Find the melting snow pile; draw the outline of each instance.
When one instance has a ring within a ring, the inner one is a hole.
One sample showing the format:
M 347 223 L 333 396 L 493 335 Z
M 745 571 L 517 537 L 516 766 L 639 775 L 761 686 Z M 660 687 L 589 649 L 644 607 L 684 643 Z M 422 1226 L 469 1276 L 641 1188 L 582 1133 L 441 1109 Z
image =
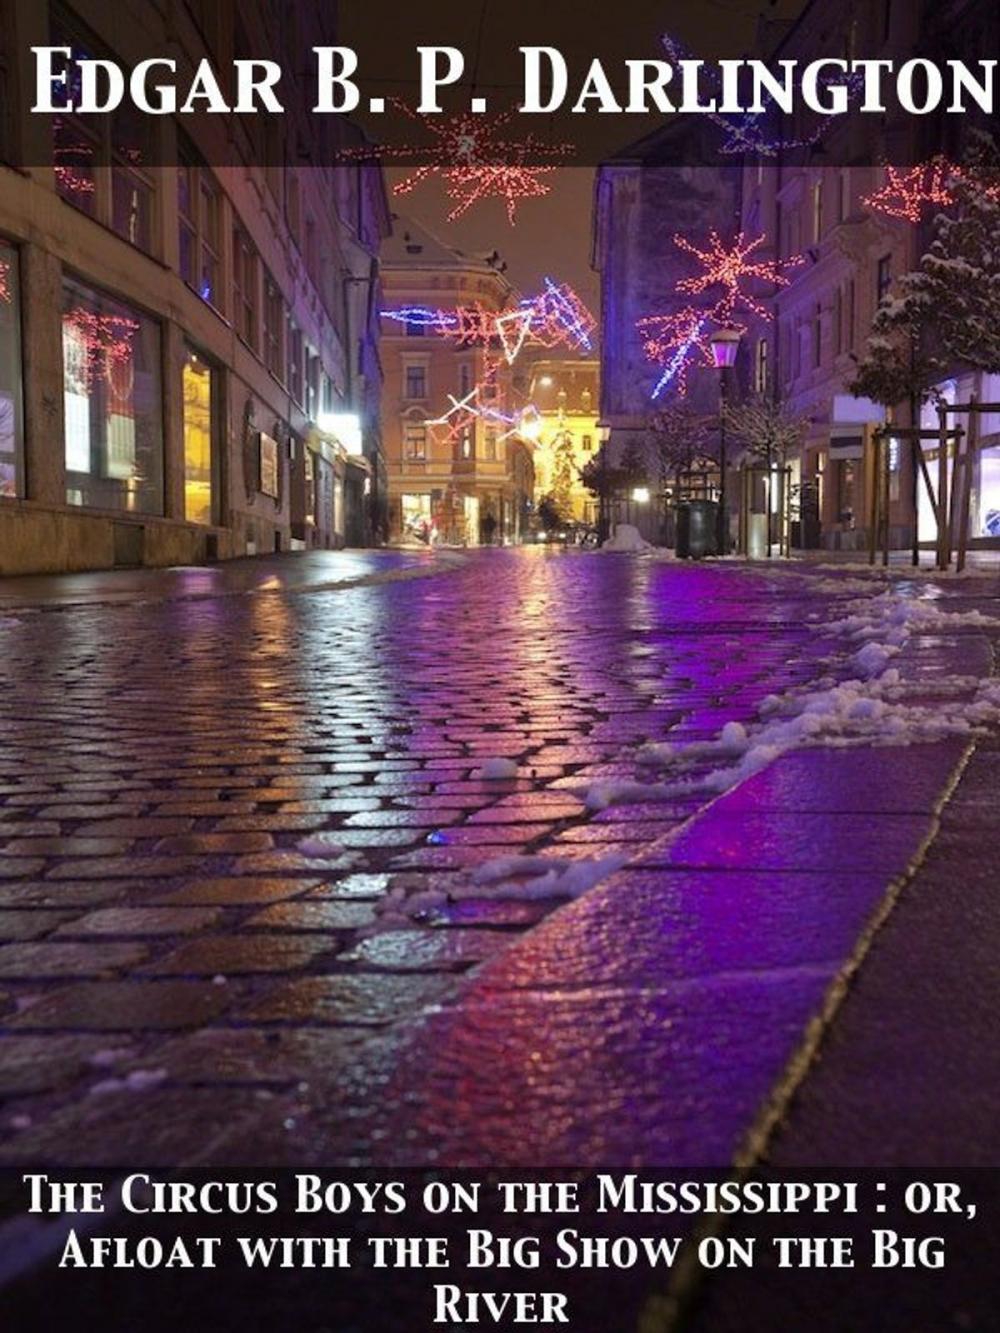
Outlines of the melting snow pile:
M 728 790 L 785 752 L 809 746 L 904 745 L 981 734 L 984 728 L 1000 723 L 1000 678 L 955 677 L 932 681 L 904 680 L 898 669 L 888 666 L 914 634 L 939 634 L 965 627 L 998 626 L 998 622 L 979 611 L 947 612 L 932 602 L 908 600 L 889 590 L 865 601 L 850 604 L 848 617 L 822 627 L 824 633 L 842 634 L 853 646 L 846 661 L 852 677 L 839 682 L 827 676 L 814 687 L 793 689 L 780 696 L 768 696 L 759 707 L 760 721 L 748 728 L 731 721 L 715 740 L 684 745 L 648 745 L 639 754 L 639 759 L 670 776 L 656 783 L 610 780 L 591 785 L 583 795 L 588 807 L 596 811 L 614 804 L 670 800 L 698 793 L 716 793 Z M 728 761 L 705 770 L 705 763 L 715 759 Z
M 408 895 L 404 887 L 393 888 L 378 906 L 379 921 L 375 929 L 381 930 L 394 925 L 409 926 L 415 918 L 430 910 L 466 899 L 547 900 L 579 897 L 605 878 L 623 867 L 629 858 L 624 854 L 614 853 L 603 857 L 574 860 L 567 858 L 536 855 L 506 855 L 484 862 L 473 872 L 470 882 L 453 884 L 446 889 L 435 889 Z
M 652 545 L 644 539 L 638 529 L 634 525 L 619 523 L 615 528 L 613 535 L 604 542 L 602 550 L 616 552 L 646 552 L 654 549 Z

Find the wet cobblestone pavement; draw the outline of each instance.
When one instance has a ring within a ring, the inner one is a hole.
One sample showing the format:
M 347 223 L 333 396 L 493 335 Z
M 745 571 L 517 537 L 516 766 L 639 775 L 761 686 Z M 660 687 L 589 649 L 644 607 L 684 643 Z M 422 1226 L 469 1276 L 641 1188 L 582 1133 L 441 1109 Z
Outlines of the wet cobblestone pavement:
M 658 852 L 705 798 L 587 810 L 581 795 L 596 780 L 636 777 L 635 749 L 645 741 L 710 739 L 725 722 L 751 720 L 764 697 L 816 678 L 837 646 L 815 628 L 838 598 L 784 572 L 523 549 L 431 558 L 398 553 L 262 562 L 252 573 L 203 571 L 0 587 L 0 743 L 0 1075 L 7 1162 L 170 1165 L 188 1162 L 435 1161 L 726 1160 L 890 878 L 904 870 L 928 830 L 941 789 L 963 753 L 960 743 L 926 747 L 905 763 L 892 751 L 825 780 L 811 761 L 784 785 L 768 771 L 714 807 L 731 825 L 725 855 L 693 825 Z M 568 907 L 560 899 L 466 897 L 432 906 L 415 922 L 384 910 L 387 899 L 466 884 L 479 863 L 522 852 L 583 859 L 623 853 L 635 866 Z M 917 643 L 929 668 L 989 672 L 990 644 L 978 633 L 959 644 Z M 758 1012 L 760 1040 L 751 1058 L 740 1052 L 746 1023 Z M 703 870 L 741 872 L 738 900 L 724 874 L 705 887 Z

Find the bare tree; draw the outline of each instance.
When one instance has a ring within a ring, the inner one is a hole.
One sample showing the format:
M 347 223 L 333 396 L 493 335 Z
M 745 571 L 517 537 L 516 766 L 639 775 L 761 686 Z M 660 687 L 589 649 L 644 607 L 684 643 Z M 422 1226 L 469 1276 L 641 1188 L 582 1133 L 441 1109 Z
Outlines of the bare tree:
M 766 396 L 756 395 L 726 407 L 725 424 L 734 437 L 754 459 L 784 465 L 789 455 L 801 444 L 808 425 L 808 417 L 792 412 L 784 402 Z
M 650 461 L 662 485 L 671 479 L 676 486 L 683 474 L 713 463 L 717 455 L 717 443 L 712 437 L 706 419 L 681 402 L 663 407 L 650 417 L 647 432 L 648 450 Z

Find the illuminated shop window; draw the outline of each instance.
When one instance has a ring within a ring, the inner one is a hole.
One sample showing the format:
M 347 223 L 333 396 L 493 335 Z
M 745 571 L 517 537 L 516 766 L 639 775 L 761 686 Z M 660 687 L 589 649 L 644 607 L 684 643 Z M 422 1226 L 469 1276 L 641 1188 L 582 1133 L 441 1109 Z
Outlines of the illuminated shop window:
M 67 503 L 146 514 L 163 514 L 163 444 L 160 365 L 160 332 L 158 324 L 141 312 L 68 278 L 63 285 L 62 337 L 64 372 L 65 448 Z
M 0 497 L 16 497 L 23 494 L 23 442 L 19 289 L 17 252 L 0 241 Z
M 183 370 L 183 414 L 185 518 L 188 522 L 209 525 L 215 521 L 217 494 L 218 372 L 193 349 L 188 349 Z

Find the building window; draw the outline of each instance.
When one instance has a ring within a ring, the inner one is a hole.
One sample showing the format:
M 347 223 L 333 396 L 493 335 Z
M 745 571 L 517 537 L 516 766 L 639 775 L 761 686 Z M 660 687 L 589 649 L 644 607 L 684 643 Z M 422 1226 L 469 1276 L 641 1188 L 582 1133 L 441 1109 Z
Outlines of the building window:
M 848 350 L 853 350 L 855 343 L 856 313 L 856 286 L 853 277 L 848 284 L 847 317 L 847 326 L 845 343 Z
M 304 453 L 305 496 L 304 506 L 306 523 L 315 526 L 317 518 L 316 493 L 316 468 L 314 451 L 306 447 Z
M 834 295 L 834 345 L 835 355 L 840 355 L 844 349 L 844 334 L 843 329 L 844 309 L 843 288 L 838 285 Z
M 819 180 L 811 185 L 812 241 L 817 245 L 823 237 L 822 184 Z
M 0 242 L 0 497 L 14 498 L 23 494 L 23 439 L 20 305 L 18 255 L 14 249 Z
M 294 322 L 290 321 L 288 329 L 288 366 L 286 382 L 290 395 L 296 403 L 303 404 L 303 335 Z
M 811 327 L 812 365 L 814 369 L 819 368 L 822 361 L 822 305 L 818 302 L 815 307 Z
M 179 266 L 181 277 L 206 303 L 221 311 L 223 307 L 221 274 L 222 226 L 222 197 L 209 169 L 196 163 L 182 143 L 177 173 L 179 228 Z
M 306 413 L 310 420 L 315 421 L 319 414 L 321 365 L 319 355 L 312 348 L 307 348 L 305 358 L 306 371 L 305 388 L 306 399 L 304 404 Z
M 405 369 L 405 395 L 407 399 L 424 400 L 427 396 L 427 371 L 424 365 L 408 365 Z
M 426 334 L 426 329 L 424 324 L 417 320 L 407 320 L 404 326 L 407 337 L 422 337 Z
M 581 446 L 583 451 L 589 453 L 593 451 L 593 437 L 586 433 L 582 438 Z
M 754 364 L 754 389 L 757 394 L 764 394 L 768 386 L 768 364 L 769 348 L 767 338 L 761 337 L 756 341 Z
M 162 430 L 159 326 L 142 313 L 68 278 L 63 285 L 62 337 L 64 368 L 65 445 L 67 500 L 68 504 L 149 514 L 163 514 L 163 434 Z
M 496 462 L 498 457 L 497 448 L 497 435 L 495 429 L 489 428 L 485 431 L 484 442 L 485 461 Z
M 459 369 L 459 393 L 461 398 L 465 398 L 471 393 L 472 387 L 472 367 L 467 363 L 462 363 Z
M 264 304 L 263 309 L 264 361 L 269 372 L 279 381 L 283 381 L 285 369 L 283 339 L 285 316 L 283 297 L 280 289 L 270 274 L 265 272 L 264 283 Z
M 853 526 L 855 513 L 856 470 L 855 463 L 851 460 L 837 460 L 837 488 L 838 522 Z
M 886 255 L 877 260 L 876 285 L 876 293 L 877 303 L 881 303 L 888 294 L 892 281 L 892 264 L 891 255 Z
M 405 428 L 404 439 L 406 460 L 425 460 L 427 455 L 427 427 L 421 423 L 408 423 Z
M 257 255 L 252 243 L 242 228 L 236 227 L 233 232 L 233 316 L 236 332 L 251 349 L 257 350 L 258 312 Z
M 460 442 L 460 457 L 464 460 L 471 460 L 474 456 L 474 443 L 472 433 L 468 427 L 463 430 Z
M 196 352 L 188 348 L 183 370 L 184 502 L 184 514 L 187 522 L 210 526 L 215 520 L 217 501 L 217 470 L 219 425 L 218 414 L 218 372 Z
M 66 202 L 109 227 L 135 247 L 150 253 L 152 247 L 155 192 L 149 169 L 151 122 L 124 100 L 120 108 L 106 117 L 84 117 L 64 110 L 52 117 L 53 168 L 57 191 Z M 70 48 L 72 54 L 65 90 L 67 103 L 74 103 L 80 96 L 80 59 L 107 58 L 109 53 L 58 18 L 52 23 L 53 45 Z
M 113 117 L 111 149 L 112 208 L 111 223 L 113 230 L 131 244 L 147 253 L 151 253 L 155 194 L 151 178 L 140 165 L 149 160 L 149 125 L 147 116 L 124 105 Z
M 849 170 L 845 168 L 838 173 L 837 192 L 837 222 L 843 222 L 849 214 Z

